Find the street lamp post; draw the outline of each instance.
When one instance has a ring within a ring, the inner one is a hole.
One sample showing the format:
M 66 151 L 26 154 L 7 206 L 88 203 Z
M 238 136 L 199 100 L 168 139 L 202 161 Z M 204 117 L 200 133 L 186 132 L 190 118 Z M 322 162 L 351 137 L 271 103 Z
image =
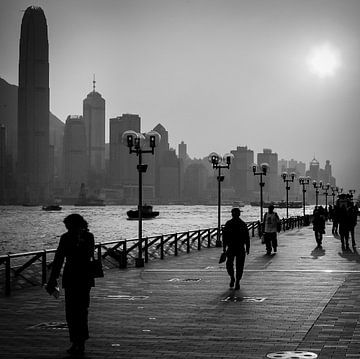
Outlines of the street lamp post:
M 260 166 L 260 171 L 257 171 L 258 166 L 255 164 L 252 166 L 254 175 L 255 177 L 256 175 L 260 176 L 260 183 L 259 181 L 260 189 L 260 220 L 262 223 L 263 219 L 263 188 L 265 184 L 265 182 L 263 182 L 263 176 L 266 176 L 269 166 L 267 163 L 262 163 Z
M 294 182 L 294 179 L 296 175 L 293 171 L 291 174 L 286 173 L 288 172 L 283 172 L 281 176 L 284 182 L 285 184 L 286 182 L 286 216 L 288 219 L 288 192 L 290 189 L 289 183 L 292 182 Z
M 349 191 L 348 191 L 350 195 L 352 202 L 353 200 L 353 195 L 355 194 L 356 190 L 354 189 L 349 189 Z
M 214 152 L 213 152 L 209 154 L 208 159 L 214 169 L 218 169 L 218 174 L 217 178 L 218 184 L 218 227 L 217 232 L 216 247 L 221 247 L 222 243 L 220 238 L 221 218 L 221 182 L 223 182 L 225 177 L 224 175 L 221 175 L 221 169 L 225 168 L 229 170 L 233 155 L 231 154 L 226 154 L 222 157 L 216 153 Z
M 319 181 L 319 184 L 315 179 L 313 182 L 314 189 L 315 187 L 316 199 L 316 208 L 318 205 L 318 200 L 319 188 L 320 190 L 323 186 L 323 185 L 322 181 Z
M 323 193 L 325 196 L 325 208 L 327 212 L 327 204 L 328 190 L 330 189 L 330 185 L 328 182 L 324 187 L 323 185 L 324 193 Z
M 332 204 L 334 208 L 335 205 L 335 199 L 336 193 L 338 189 L 337 187 L 331 187 L 332 192 L 331 195 L 333 197 L 332 200 Z
M 135 267 L 144 267 L 144 260 L 142 256 L 142 174 L 146 172 L 148 165 L 142 163 L 142 154 L 147 153 L 154 154 L 155 147 L 159 144 L 161 137 L 159 133 L 155 131 L 151 131 L 145 134 L 146 135 L 130 130 L 123 132 L 122 139 L 122 143 L 129 148 L 129 153 L 135 153 L 138 157 L 138 163 L 137 167 L 138 173 L 138 186 L 139 184 L 138 193 L 138 258 L 135 259 Z
M 306 185 L 309 185 L 311 180 L 312 179 L 308 176 L 306 177 L 300 177 L 299 180 L 300 185 L 302 185 L 303 201 L 303 215 L 305 218 L 305 208 L 306 200 L 305 202 Z

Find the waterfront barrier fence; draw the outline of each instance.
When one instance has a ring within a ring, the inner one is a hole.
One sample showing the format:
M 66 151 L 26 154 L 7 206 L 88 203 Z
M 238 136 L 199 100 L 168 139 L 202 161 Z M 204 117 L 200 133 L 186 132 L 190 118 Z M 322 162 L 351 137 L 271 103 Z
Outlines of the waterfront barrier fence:
M 10 295 L 12 290 L 32 286 L 37 286 L 46 284 L 49 270 L 51 269 L 52 263 L 56 249 L 45 249 L 40 251 L 36 251 L 3 255 L 0 256 L 0 292 L 6 295 Z M 190 253 L 190 250 L 215 247 L 218 234 L 218 227 L 214 228 L 209 228 L 144 237 L 141 244 L 143 258 L 145 263 L 155 259 L 163 259 L 167 256 L 171 255 L 178 256 L 180 252 Z M 139 241 L 137 237 L 132 239 L 123 239 L 105 242 L 100 242 L 95 244 L 95 254 L 97 258 L 102 260 L 104 269 L 117 268 L 125 269 L 134 265 L 139 249 Z M 288 230 L 310 224 L 310 216 L 297 216 L 297 217 L 282 218 L 282 231 Z M 262 233 L 262 229 L 259 221 L 246 223 L 251 237 L 261 237 Z M 223 227 L 220 227 L 220 236 L 221 238 Z

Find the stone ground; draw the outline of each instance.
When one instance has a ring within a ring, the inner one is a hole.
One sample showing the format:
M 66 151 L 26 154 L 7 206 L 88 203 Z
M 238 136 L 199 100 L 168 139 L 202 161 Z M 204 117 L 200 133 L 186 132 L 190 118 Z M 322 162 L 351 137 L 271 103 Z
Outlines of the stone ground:
M 356 251 L 342 252 L 339 238 L 331 236 L 331 224 L 328 224 L 322 250 L 316 250 L 311 226 L 280 233 L 278 254 L 270 256 L 263 255 L 266 251 L 258 238 L 252 238 L 251 252 L 247 259 L 240 291 L 235 291 L 228 288 L 229 279 L 223 264 L 217 264 L 222 249 L 216 248 L 207 249 L 151 262 L 145 268 L 124 270 L 114 269 L 106 271 L 105 278 L 97 280 L 97 286 L 93 289 L 89 317 L 91 337 L 87 345 L 86 358 L 246 358 L 266 358 L 268 353 L 283 351 L 309 351 L 317 354 L 319 358 L 360 358 L 360 256 Z M 57 300 L 47 294 L 44 289 L 37 287 L 12 292 L 12 297 L 0 297 L 0 358 L 67 358 L 65 350 L 69 345 L 64 313 L 63 295 Z

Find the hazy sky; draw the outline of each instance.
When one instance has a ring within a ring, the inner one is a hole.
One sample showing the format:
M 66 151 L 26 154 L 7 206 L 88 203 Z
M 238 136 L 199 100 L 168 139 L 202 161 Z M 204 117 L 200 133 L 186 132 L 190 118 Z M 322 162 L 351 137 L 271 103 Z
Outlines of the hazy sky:
M 187 144 L 190 157 L 203 157 L 214 151 L 224 154 L 237 147 L 246 145 L 256 153 L 270 147 L 280 158 L 301 160 L 308 165 L 314 155 L 324 168 L 326 158 L 332 162 L 334 174 L 340 186 L 360 190 L 359 142 L 360 118 L 360 0 L 99 0 L 0 0 L 0 76 L 14 85 L 18 80 L 18 44 L 23 10 L 32 4 L 43 7 L 48 23 L 50 50 L 50 79 L 51 111 L 64 122 L 68 114 L 82 114 L 82 100 L 92 90 L 92 75 L 96 73 L 97 89 L 106 100 L 106 119 L 126 113 L 138 113 L 142 119 L 142 131 L 148 131 L 160 122 L 169 132 L 170 145 L 175 148 L 182 139 Z

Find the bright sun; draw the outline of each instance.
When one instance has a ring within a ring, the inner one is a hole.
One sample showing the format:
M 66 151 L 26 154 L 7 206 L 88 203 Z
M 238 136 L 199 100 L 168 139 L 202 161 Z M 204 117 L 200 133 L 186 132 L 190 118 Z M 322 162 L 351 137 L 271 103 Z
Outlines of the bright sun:
M 340 59 L 339 52 L 334 47 L 329 44 L 323 44 L 315 47 L 311 50 L 307 58 L 307 63 L 309 70 L 320 78 L 325 78 L 334 76 L 337 70 L 340 66 Z

